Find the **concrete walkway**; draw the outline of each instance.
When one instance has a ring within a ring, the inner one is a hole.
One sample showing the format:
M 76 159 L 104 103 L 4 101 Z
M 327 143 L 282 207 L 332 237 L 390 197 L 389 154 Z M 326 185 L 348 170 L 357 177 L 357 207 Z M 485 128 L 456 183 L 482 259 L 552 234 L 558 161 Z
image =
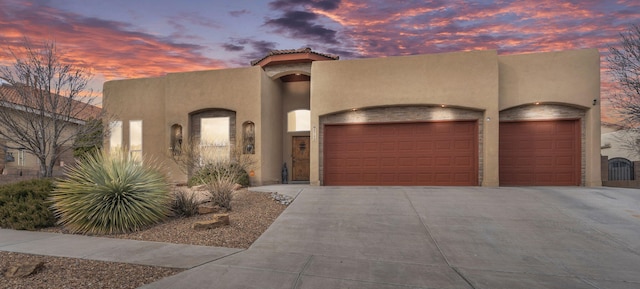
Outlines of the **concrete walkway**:
M 52 255 L 77 254 L 72 256 L 102 260 L 166 266 L 191 269 L 140 288 L 470 288 L 640 288 L 640 190 L 605 188 L 528 188 L 430 187 L 303 187 L 289 191 L 298 197 L 262 236 L 246 251 L 230 249 L 180 245 L 5 230 L 0 230 L 0 250 Z M 287 188 L 259 188 L 264 191 Z

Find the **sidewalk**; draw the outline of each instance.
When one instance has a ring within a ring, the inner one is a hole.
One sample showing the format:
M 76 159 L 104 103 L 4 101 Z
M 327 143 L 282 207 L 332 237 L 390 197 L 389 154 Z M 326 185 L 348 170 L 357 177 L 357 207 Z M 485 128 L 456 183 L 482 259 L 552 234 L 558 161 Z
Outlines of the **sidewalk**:
M 0 251 L 85 259 L 175 268 L 188 269 L 234 254 L 243 250 L 237 249 L 177 244 L 143 241 L 74 235 L 40 232 L 21 231 L 6 229 L 0 229 Z

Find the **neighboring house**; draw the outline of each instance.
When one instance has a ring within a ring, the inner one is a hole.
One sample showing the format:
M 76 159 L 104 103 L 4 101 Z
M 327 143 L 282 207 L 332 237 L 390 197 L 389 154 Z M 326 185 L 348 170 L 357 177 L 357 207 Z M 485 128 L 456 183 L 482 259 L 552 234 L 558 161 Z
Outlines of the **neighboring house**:
M 636 169 L 640 163 L 640 155 L 638 155 L 636 147 L 640 144 L 640 134 L 636 131 L 620 125 L 608 123 L 602 123 L 601 133 L 601 140 L 602 170 L 603 185 L 609 186 L 626 187 L 640 187 L 640 170 Z
M 172 180 L 185 183 L 187 177 L 167 157 L 190 140 L 198 142 L 214 138 L 221 147 L 241 143 L 245 153 L 254 155 L 256 162 L 252 183 L 256 185 L 281 183 L 283 164 L 288 168 L 287 182 L 307 182 L 313 185 L 438 185 L 473 186 L 546 185 L 600 186 L 600 57 L 597 49 L 589 49 L 516 55 L 499 55 L 493 50 L 348 60 L 306 49 L 274 51 L 251 63 L 252 67 L 167 74 L 163 77 L 109 81 L 104 84 L 104 108 L 118 120 L 113 122 L 111 138 L 105 141 L 112 147 L 128 147 L 132 153 L 164 159 Z
M 608 123 L 602 123 L 601 133 L 601 155 L 606 156 L 610 159 L 615 158 L 624 158 L 633 161 L 640 161 L 640 155 L 630 149 L 629 146 L 637 141 L 635 140 L 640 140 L 640 134 L 639 134 L 619 125 Z
M 24 176 L 28 176 L 32 177 L 39 176 L 39 161 L 37 157 L 26 151 L 24 147 L 5 139 L 0 136 L 0 170 L 2 175 Z M 67 130 L 63 132 L 61 139 L 77 133 L 77 126 L 82 125 L 88 120 L 92 118 L 97 118 L 101 112 L 101 108 L 95 106 L 82 104 L 83 105 L 77 106 L 78 112 L 72 114 L 78 117 L 71 120 L 71 125 L 67 126 Z M 0 78 L 0 93 L 8 102 L 0 102 L 0 109 L 14 111 L 18 110 L 22 111 L 26 111 L 25 104 L 21 102 L 15 87 Z M 69 149 L 59 157 L 54 168 L 54 173 L 58 175 L 62 173 L 61 167 L 65 165 L 70 165 L 74 163 L 73 150 Z M 67 143 L 66 146 L 69 147 L 74 143 Z M 0 122 L 0 126 L 7 125 Z

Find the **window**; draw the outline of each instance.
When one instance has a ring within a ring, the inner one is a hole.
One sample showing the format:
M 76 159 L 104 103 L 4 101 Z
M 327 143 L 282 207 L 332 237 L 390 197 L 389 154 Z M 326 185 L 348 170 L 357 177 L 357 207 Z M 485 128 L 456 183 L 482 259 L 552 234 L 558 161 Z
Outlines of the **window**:
M 296 110 L 288 113 L 288 132 L 306 131 L 310 131 L 310 110 Z
M 201 118 L 200 128 L 201 128 L 200 148 L 202 157 L 208 159 L 229 159 L 230 155 L 230 134 L 229 136 L 230 121 L 229 117 L 211 117 L 209 118 Z
M 18 154 L 18 165 L 21 166 L 25 166 L 25 151 L 23 149 L 19 149 Z
M 131 120 L 129 123 L 129 148 L 130 158 L 138 160 L 142 160 L 142 120 Z
M 111 151 L 121 150 L 122 146 L 122 121 L 112 121 L 110 124 L 111 135 L 110 136 L 110 145 L 109 147 Z

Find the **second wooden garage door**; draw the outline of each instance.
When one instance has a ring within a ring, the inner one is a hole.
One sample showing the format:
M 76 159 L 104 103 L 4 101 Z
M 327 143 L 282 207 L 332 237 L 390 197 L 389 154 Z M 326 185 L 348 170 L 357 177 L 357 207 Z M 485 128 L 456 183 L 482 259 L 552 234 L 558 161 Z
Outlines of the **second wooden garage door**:
M 373 124 L 325 125 L 324 130 L 323 157 L 324 169 L 324 185 L 430 185 L 461 186 L 478 185 L 478 133 L 476 121 L 456 121 L 454 122 L 393 123 Z
M 500 123 L 499 159 L 500 163 L 499 168 L 500 185 L 531 186 L 575 186 L 580 185 L 581 152 L 580 129 L 580 120 L 555 120 L 553 121 L 538 121 L 506 122 Z

